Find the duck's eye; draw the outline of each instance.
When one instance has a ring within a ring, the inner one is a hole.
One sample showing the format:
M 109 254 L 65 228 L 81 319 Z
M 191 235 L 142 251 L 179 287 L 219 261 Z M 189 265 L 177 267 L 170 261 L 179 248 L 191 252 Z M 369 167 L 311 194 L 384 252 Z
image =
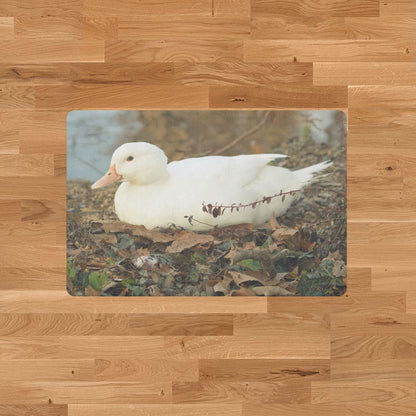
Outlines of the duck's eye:
M 126 160 L 129 161 L 131 161 L 135 158 L 133 156 L 129 156 L 129 158 L 128 156 Z

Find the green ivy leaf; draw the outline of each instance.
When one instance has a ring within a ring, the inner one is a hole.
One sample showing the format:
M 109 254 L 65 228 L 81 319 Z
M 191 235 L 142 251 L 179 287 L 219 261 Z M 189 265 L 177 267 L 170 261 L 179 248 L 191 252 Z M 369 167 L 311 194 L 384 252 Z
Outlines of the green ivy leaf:
M 74 282 L 76 281 L 77 273 L 79 270 L 80 269 L 74 266 L 69 258 L 67 258 L 67 274 Z
M 103 273 L 100 274 L 98 271 L 95 271 L 90 273 L 89 278 L 88 276 L 90 286 L 97 291 L 101 291 L 103 286 L 107 281 L 107 276 Z
M 237 263 L 253 271 L 258 271 L 262 270 L 262 266 L 260 262 L 260 261 L 252 259 L 244 259 Z

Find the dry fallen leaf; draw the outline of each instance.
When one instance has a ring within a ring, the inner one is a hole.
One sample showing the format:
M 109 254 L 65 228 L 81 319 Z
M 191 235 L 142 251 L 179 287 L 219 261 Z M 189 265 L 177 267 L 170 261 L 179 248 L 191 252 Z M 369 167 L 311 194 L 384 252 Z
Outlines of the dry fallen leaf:
M 215 293 L 221 293 L 225 295 L 229 293 L 230 289 L 230 285 L 232 281 L 232 279 L 228 276 L 224 276 L 223 280 L 214 285 L 213 289 Z
M 286 238 L 291 237 L 297 233 L 297 230 L 291 228 L 283 227 L 282 227 L 275 230 L 272 235 L 272 238 L 276 241 L 282 240 Z
M 247 288 L 242 287 L 238 290 L 233 290 L 230 292 L 230 296 L 254 296 L 256 295 L 254 291 Z
M 228 272 L 231 277 L 238 286 L 244 285 L 248 285 L 252 283 L 259 283 L 262 285 L 264 284 L 258 279 L 252 276 L 238 272 L 234 271 L 230 271 Z
M 341 254 L 340 255 L 339 250 L 337 250 L 337 251 L 329 253 L 329 255 L 321 261 L 330 260 L 333 262 L 333 267 L 332 274 L 336 277 L 345 277 L 346 275 L 346 266 Z
M 104 233 L 102 234 L 96 234 L 95 233 L 94 238 L 97 243 L 106 242 L 110 244 L 116 244 L 117 242 L 117 237 L 113 234 Z
M 168 243 L 174 240 L 175 236 L 157 231 L 152 231 L 147 229 L 143 226 L 134 225 L 126 223 L 119 221 L 107 220 L 109 221 L 103 221 L 95 224 L 100 224 L 103 229 L 106 233 L 130 232 L 132 235 L 150 240 L 154 242 Z
M 191 232 L 183 231 L 176 235 L 176 239 L 172 243 L 166 250 L 166 253 L 179 253 L 186 249 L 188 249 L 198 245 L 203 245 L 214 241 L 214 237 L 212 235 L 198 234 Z
M 259 287 L 255 287 L 252 289 L 255 294 L 259 296 L 283 296 L 292 295 L 292 293 L 278 286 L 261 286 Z

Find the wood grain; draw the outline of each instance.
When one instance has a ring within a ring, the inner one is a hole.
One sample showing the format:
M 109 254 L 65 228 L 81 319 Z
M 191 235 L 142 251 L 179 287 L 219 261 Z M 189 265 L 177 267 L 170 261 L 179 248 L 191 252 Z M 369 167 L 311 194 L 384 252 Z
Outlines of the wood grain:
M 416 282 L 415 276 L 416 221 L 415 138 L 416 118 L 416 2 L 405 0 L 294 0 L 2 0 L 0 8 L 0 416 L 168 416 L 273 416 L 277 415 L 408 416 L 416 414 L 415 368 L 416 356 Z M 348 114 L 348 291 L 340 298 L 150 297 L 137 298 L 70 297 L 65 288 L 66 120 L 69 111 L 93 109 L 338 109 Z

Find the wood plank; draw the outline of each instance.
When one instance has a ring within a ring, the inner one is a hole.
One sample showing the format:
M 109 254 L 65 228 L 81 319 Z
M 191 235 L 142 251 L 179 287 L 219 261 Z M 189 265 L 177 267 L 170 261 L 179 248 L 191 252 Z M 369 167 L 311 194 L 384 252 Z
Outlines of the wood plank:
M 14 17 L 0 17 L 0 38 L 3 39 L 13 39 L 14 37 L 14 24 L 15 20 Z
M 260 381 L 267 382 L 305 379 L 303 380 L 329 380 L 330 372 L 330 364 L 329 360 L 300 360 L 296 359 L 292 360 L 250 359 L 217 359 L 219 360 L 211 359 L 207 360 L 203 359 L 199 361 L 199 375 L 201 380 L 217 380 L 236 381 Z
M 57 405 L 48 403 L 47 405 L 30 405 L 26 406 L 22 405 L 0 405 L 0 416 L 58 416 L 67 416 L 67 405 Z
M 31 39 L 31 38 L 56 40 L 60 39 L 64 40 L 105 39 L 117 38 L 118 28 L 118 20 L 113 17 L 106 18 L 88 17 L 79 15 L 75 16 L 27 16 L 17 17 L 15 21 L 15 39 Z
M 21 336 L 8 336 L 0 337 L 0 360 L 31 359 L 113 359 L 130 359 L 133 357 L 149 360 L 167 358 L 168 352 L 165 348 L 163 337 L 151 336 L 144 336 L 140 337 L 132 336 L 96 336 L 92 335 L 80 336 L 66 336 L 44 335 L 40 336 L 31 336 L 29 339 Z M 104 387 L 106 382 L 100 382 Z M 10 402 L 6 404 L 14 404 Z
M 347 35 L 347 31 L 344 17 L 330 17 L 326 15 L 306 16 L 305 17 L 276 15 L 272 17 L 254 17 L 251 21 L 251 38 L 261 40 L 313 40 L 330 40 L 335 39 L 340 40 L 345 39 Z
M 136 314 L 127 316 L 129 331 L 129 335 L 162 335 L 169 336 L 184 335 L 188 336 L 233 335 L 233 318 L 232 314 L 226 315 L 215 314 L 197 315 L 176 314 L 172 316 L 167 314 L 149 315 L 138 315 Z
M 71 62 L 104 62 L 104 41 L 100 40 L 82 40 L 52 39 L 35 39 L 32 38 L 28 39 L 0 40 L 0 62 L 12 62 L 15 64 L 25 64 Z
M 207 359 L 242 358 L 257 359 L 261 358 L 270 359 L 291 359 L 295 358 L 304 359 L 329 359 L 330 342 L 329 337 L 315 336 L 306 336 L 308 344 L 299 344 L 300 337 L 268 337 L 264 336 L 256 337 L 209 336 L 199 337 L 181 337 L 171 336 L 164 338 L 160 336 L 96 336 L 92 335 L 80 336 L 36 336 L 32 335 L 29 344 L 23 336 L 0 336 L 0 359 L 28 359 L 39 358 L 60 359 L 92 358 L 113 359 L 130 358 L 139 354 L 140 359 Z
M 416 314 L 392 312 L 381 307 L 379 309 L 363 312 L 348 312 L 336 313 L 331 316 L 331 333 L 335 336 L 342 336 L 347 334 L 351 336 L 368 335 L 399 336 L 414 332 L 416 325 Z
M 165 347 L 169 355 L 173 358 L 190 359 L 223 359 L 227 358 L 234 359 L 291 359 L 295 358 L 308 359 L 325 359 L 329 358 L 329 332 L 327 336 L 320 334 L 315 334 L 311 333 L 304 337 L 299 333 L 296 335 L 277 336 L 257 335 L 258 334 L 227 337 L 169 337 L 165 338 Z M 307 340 L 304 344 L 300 339 Z
M 251 0 L 215 0 L 213 3 L 213 8 L 212 13 L 214 17 L 227 17 L 231 16 L 240 17 L 250 17 L 251 13 Z
M 297 403 L 293 404 L 281 403 L 283 404 L 275 403 L 244 403 L 243 408 L 243 416 L 249 416 L 253 415 L 264 416 L 273 416 L 280 414 L 287 416 L 308 416 L 314 414 L 322 416 L 330 416 L 335 414 L 341 416 L 349 416 L 353 414 L 348 412 L 350 408 L 346 406 L 341 406 L 334 404 L 299 404 Z
M 347 92 L 345 88 L 341 87 L 326 87 L 324 90 L 319 87 L 311 87 L 299 89 L 293 86 L 287 85 L 281 85 L 277 88 L 270 88 L 245 86 L 241 87 L 220 87 L 214 86 L 209 88 L 210 107 L 220 109 L 230 108 L 235 109 L 260 109 L 271 108 L 278 109 L 289 108 L 293 109 L 306 108 L 310 106 L 323 109 L 331 107 L 342 108 L 346 106 Z
M 6 1 L 2 1 L 0 5 L 0 16 L 29 16 L 58 15 L 62 14 L 67 15 L 71 15 L 80 13 L 82 9 L 82 0 L 37 0 L 35 4 L 32 0 L 8 0 Z
M 195 32 L 199 35 L 196 37 L 200 40 L 227 40 L 234 41 L 240 39 L 248 38 L 250 34 L 250 21 L 246 18 L 226 17 L 211 17 L 206 18 L 194 17 L 184 18 L 182 15 L 180 18 L 170 17 L 160 17 L 159 12 L 156 16 L 139 18 L 133 17 L 119 19 L 118 26 L 118 38 L 121 40 L 134 40 L 138 39 L 149 40 L 164 40 L 175 41 L 182 40 L 187 41 L 195 39 Z
M 207 403 L 211 402 L 222 403 L 233 403 L 238 404 L 243 402 L 258 403 L 309 403 L 311 398 L 310 382 L 303 380 L 279 381 L 278 383 L 268 382 L 242 382 L 244 381 L 235 382 L 214 380 L 204 381 L 195 382 L 173 382 L 172 391 L 173 403 Z
M 380 2 L 380 16 L 402 16 L 400 17 L 409 16 L 414 16 L 416 10 L 416 6 L 414 2 L 406 0 L 385 0 L 382 2 Z
M 54 156 L 50 154 L 41 153 L 37 154 L 24 155 L 20 154 L 14 155 L 0 155 L 0 177 L 27 176 L 31 177 L 42 176 L 52 176 L 54 172 L 53 163 L 54 165 Z
M 95 359 L 95 374 L 96 380 L 103 381 L 136 381 L 140 380 L 177 381 L 198 381 L 199 377 L 198 360 L 189 360 L 161 359 L 146 360 L 134 357 L 134 359 Z
M 416 86 L 412 85 L 410 86 L 365 86 L 349 87 L 349 106 L 352 108 L 366 107 L 376 105 L 379 109 L 388 108 L 405 108 L 416 109 Z
M 46 84 L 61 85 L 68 85 L 68 79 L 70 76 L 70 69 L 69 64 L 19 64 L 15 65 L 9 64 L 0 64 L 0 76 L 3 81 L 8 83 L 8 85 L 42 85 Z
M 55 244 L 56 240 L 56 225 L 49 222 L 41 223 L 33 221 L 32 222 L 26 221 L 27 222 L 15 221 L 10 221 L 6 223 L 0 223 L 0 233 L 3 238 L 7 239 L 8 244 L 13 245 L 28 246 L 39 244 Z
M 56 336 L 67 335 L 79 336 L 84 335 L 128 335 L 132 336 L 157 335 L 192 335 L 196 336 L 219 335 L 232 335 L 233 331 L 232 315 L 208 314 L 189 315 L 181 314 L 170 315 L 166 314 L 128 314 L 83 314 L 75 313 L 43 314 L 39 313 L 31 314 L 4 314 L 0 314 L 0 336 L 12 335 L 17 336 L 29 336 L 52 335 Z
M 408 334 L 404 336 L 385 336 L 381 335 L 368 335 L 345 336 L 333 337 L 331 344 L 331 358 L 335 359 L 364 360 L 406 359 L 414 360 L 416 352 L 416 337 L 412 334 Z
M 29 86 L 0 85 L 0 109 L 29 109 L 34 108 L 35 97 L 34 96 L 34 88 Z
M 407 293 L 407 311 L 410 313 L 416 313 L 416 290 L 409 290 Z
M 53 175 L 56 177 L 65 176 L 66 178 L 66 167 L 67 159 L 66 154 L 55 154 L 53 157 L 53 170 L 54 168 Z
M 208 87 L 197 87 L 171 86 L 167 88 L 164 86 L 118 85 L 84 84 L 69 87 L 43 86 L 36 87 L 36 107 L 39 109 L 65 109 L 69 110 L 78 109 L 134 109 L 138 107 L 144 107 L 148 109 L 175 108 L 183 108 L 187 109 L 192 108 L 208 108 Z
M 241 314 L 235 315 L 234 322 L 234 336 L 251 336 L 258 335 L 260 336 L 266 332 L 271 336 L 281 337 L 294 336 L 301 334 L 305 337 L 309 335 L 318 335 L 327 336 L 329 332 L 329 320 L 327 316 L 319 314 L 301 313 L 296 314 L 292 313 L 270 313 L 266 314 Z
M 344 380 L 365 381 L 384 380 L 409 381 L 414 380 L 416 376 L 416 370 L 413 365 L 414 361 L 413 359 L 393 359 L 371 360 L 357 360 L 344 359 L 340 360 L 331 360 L 331 380 Z
M 362 61 L 367 62 L 413 62 L 415 58 L 414 42 L 403 40 L 398 41 L 390 40 L 288 40 L 244 40 L 244 62 L 358 62 Z
M 95 368 L 93 359 L 85 359 L 81 360 L 75 359 L 69 360 L 31 359 L 27 360 L 0 361 L 0 383 L 33 381 L 38 382 L 67 381 L 90 381 L 95 379 Z
M 416 69 L 414 63 L 376 62 L 356 62 L 345 65 L 345 63 L 337 62 L 326 63 L 322 62 L 314 63 L 313 80 L 314 85 L 342 86 L 347 85 L 411 85 L 416 83 Z
M 370 40 L 381 39 L 392 39 L 399 40 L 404 38 L 411 40 L 416 35 L 416 28 L 415 30 L 416 20 L 414 13 L 413 15 L 397 17 L 347 17 L 345 20 L 345 24 L 347 32 L 347 37 L 353 39 L 366 39 Z
M 203 298 L 183 297 L 179 304 L 176 298 L 164 297 L 157 298 L 143 297 L 138 303 L 136 298 L 105 298 L 71 297 L 66 291 L 65 282 L 61 281 L 62 290 L 39 290 L 35 292 L 28 290 L 9 290 L 0 291 L 0 312 L 14 313 L 73 313 L 74 309 L 79 313 L 196 313 L 261 313 L 267 311 L 267 299 L 263 297 L 252 297 L 248 299 L 237 297 L 233 297 L 224 302 L 223 298 L 217 297 Z M 402 302 L 404 308 L 404 297 L 402 294 L 399 301 L 393 296 L 393 301 Z M 61 262 L 60 266 L 63 273 L 65 273 L 65 266 Z
M 217 62 L 215 63 L 191 63 L 175 64 L 174 68 L 175 74 L 175 82 L 185 85 L 194 86 L 200 86 L 204 85 L 213 86 L 248 85 L 254 86 L 259 85 L 266 85 L 274 83 L 287 84 L 296 84 L 296 86 L 312 86 L 312 64 L 247 64 L 240 62 Z
M 0 290 L 33 290 L 37 291 L 48 290 L 54 291 L 59 290 L 65 290 L 65 285 L 66 269 L 62 266 L 58 268 L 44 267 L 39 267 L 21 268 L 14 265 L 11 267 L 6 267 L 0 266 L 0 273 L 2 277 L 0 280 Z
M 0 262 L 3 268 L 12 268 L 19 264 L 19 267 L 28 268 L 33 267 L 37 268 L 46 267 L 57 268 L 65 264 L 65 255 L 66 251 L 64 246 L 58 247 L 54 245 L 38 246 L 37 245 L 27 246 L 23 250 L 21 246 L 5 245 L 4 243 L 0 245 Z
M 107 41 L 105 51 L 105 61 L 111 63 L 152 63 L 175 62 L 215 62 L 225 59 L 230 60 L 237 59 L 241 60 L 243 57 L 242 41 L 234 40 L 225 41 L 223 40 L 195 40 L 191 39 L 186 41 L 158 40 L 125 40 Z
M 156 0 L 146 0 L 142 1 L 132 0 L 122 0 L 117 3 L 110 0 L 83 0 L 83 10 L 85 14 L 90 15 L 104 17 L 119 17 L 144 16 L 151 16 L 155 15 L 166 16 L 179 16 L 183 17 L 190 16 L 211 16 L 212 12 L 212 5 L 211 0 L 170 0 L 162 3 Z
M 3 191 L 2 196 L 7 199 L 21 199 L 25 198 L 30 199 L 34 199 L 41 195 L 45 197 L 45 199 L 63 199 L 65 194 L 64 195 L 65 178 L 60 178 L 40 176 L 26 177 L 12 176 L 14 177 L 0 177 L 0 187 Z
M 322 381 L 312 382 L 312 403 L 336 403 L 339 405 L 343 403 L 371 402 L 376 403 L 397 403 L 415 400 L 415 389 L 414 382 L 410 381 L 406 382 L 402 380 L 398 381 L 372 380 L 368 382 L 362 381 L 329 381 L 331 382 Z
M 360 294 L 369 292 L 371 287 L 371 283 L 372 269 L 368 267 L 359 268 L 351 267 L 347 267 L 347 294 L 350 295 Z M 347 235 L 350 235 L 349 230 L 347 230 Z
M 126 315 L 120 314 L 87 314 L 46 314 L 36 313 L 34 314 L 0 314 L 1 329 L 0 330 L 0 336 L 52 336 L 71 335 L 75 336 L 92 335 L 96 336 L 115 335 L 129 335 L 129 323 Z
M 35 111 L 14 110 L 0 112 L 0 118 L 1 126 L 9 131 L 16 133 L 19 141 L 21 153 L 65 153 L 66 149 L 66 123 L 67 111 Z
M 215 416 L 221 414 L 229 416 L 241 416 L 241 404 L 222 404 L 210 403 L 208 404 L 160 404 L 154 405 L 142 404 L 138 405 L 132 404 L 128 405 L 124 404 L 106 405 L 93 404 L 95 405 L 69 404 L 69 416 L 94 416 L 98 414 L 105 416 L 111 416 L 115 414 L 119 416 Z
M 323 15 L 326 16 L 379 16 L 379 2 L 375 0 L 368 0 L 364 1 L 356 0 L 349 1 L 345 0 L 325 1 L 316 2 L 312 1 L 303 1 L 299 0 L 288 2 L 281 0 L 252 0 L 252 16 L 259 16 L 280 15 L 299 16 Z
M 365 414 L 371 416 L 409 416 L 415 412 L 416 408 L 416 401 L 410 400 L 405 403 L 389 403 L 377 404 L 373 403 L 361 404 L 356 404 L 348 405 L 349 414 L 355 416 Z
M 407 291 L 412 290 L 416 290 L 416 282 L 414 276 L 414 270 L 411 268 L 397 267 L 386 266 L 382 267 L 372 267 L 372 273 L 371 286 L 373 290 L 387 291 L 395 289 L 400 290 Z
M 0 221 L 7 221 L 5 222 L 14 221 L 19 221 L 21 218 L 21 206 L 19 201 L 13 200 L 1 199 L 0 202 Z
M 413 247 L 404 242 L 404 243 L 395 245 L 394 253 L 392 255 L 392 247 L 388 244 L 355 244 L 349 246 L 349 255 L 351 255 L 353 259 L 350 263 L 351 266 L 365 267 L 372 266 L 378 267 L 389 266 L 413 267 L 416 263 L 416 259 L 411 255 Z
M 316 313 L 320 314 L 347 311 L 364 311 L 374 309 L 379 305 L 383 305 L 383 307 L 392 311 L 405 312 L 405 292 L 391 291 L 387 293 L 379 292 L 369 292 L 349 294 L 347 288 L 347 293 L 340 297 L 316 297 L 294 298 L 281 297 L 281 298 L 270 297 L 267 299 L 268 303 L 268 311 L 272 313 L 285 312 L 289 312 L 296 313 L 301 310 L 306 313 Z
M 169 383 L 124 382 L 94 382 L 74 381 L 70 382 L 64 381 L 48 382 L 42 381 L 38 382 L 32 381 L 25 382 L 5 383 L 0 383 L 0 404 L 20 404 L 25 405 L 55 403 L 53 404 L 84 403 L 117 403 L 121 400 L 125 403 L 159 403 L 168 402 L 171 395 Z
M 139 62 L 120 65 L 116 63 L 107 63 L 103 64 L 91 63 L 70 64 L 72 82 L 81 84 L 88 83 L 95 83 L 97 84 L 112 83 L 115 78 L 118 83 L 123 83 L 124 85 L 128 83 L 140 85 L 168 85 L 174 83 L 174 64 L 171 62 L 149 63 L 141 63 Z
M 386 153 L 386 154 L 363 153 L 363 149 L 356 149 L 360 151 L 350 153 L 354 156 L 349 160 L 348 167 L 349 172 L 347 177 L 357 177 L 361 176 L 368 177 L 404 177 L 412 175 L 413 170 L 412 159 L 411 157 L 401 156 Z
M 61 200 L 46 200 L 26 199 L 22 199 L 21 202 L 21 221 L 28 221 L 57 222 L 62 220 L 62 216 L 65 211 L 65 201 Z
M 5 131 L 7 132 L 2 131 L 2 136 L 0 140 L 0 154 L 15 154 L 19 153 L 19 143 L 18 134 L 17 132 L 9 131 Z

